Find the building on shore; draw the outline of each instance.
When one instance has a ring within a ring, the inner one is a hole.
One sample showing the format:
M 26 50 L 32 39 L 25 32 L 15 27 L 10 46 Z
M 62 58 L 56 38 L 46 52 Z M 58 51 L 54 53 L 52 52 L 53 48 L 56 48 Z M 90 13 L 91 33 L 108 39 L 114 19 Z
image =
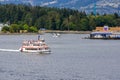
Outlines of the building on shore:
M 104 32 L 103 31 L 116 32 L 120 32 L 120 26 L 112 27 L 105 26 L 103 27 L 96 27 L 96 29 L 92 31 Z

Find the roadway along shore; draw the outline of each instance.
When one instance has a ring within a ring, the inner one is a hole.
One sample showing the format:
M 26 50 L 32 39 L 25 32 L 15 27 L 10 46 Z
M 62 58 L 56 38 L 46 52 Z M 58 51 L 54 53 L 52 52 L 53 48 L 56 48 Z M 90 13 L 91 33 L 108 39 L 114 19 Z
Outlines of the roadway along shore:
M 12 33 L 8 32 L 6 33 L 0 32 L 0 35 L 20 35 L 25 34 L 26 35 L 37 34 L 50 33 L 55 33 L 68 34 L 90 34 L 92 32 L 90 31 L 66 31 L 54 30 L 43 30 L 45 31 L 40 31 L 37 33 L 29 33 L 31 32 L 25 33 Z
M 90 34 L 92 32 L 90 31 L 66 31 L 54 30 L 47 30 L 43 31 L 39 31 L 39 33 L 45 32 L 46 33 L 57 33 L 70 34 Z

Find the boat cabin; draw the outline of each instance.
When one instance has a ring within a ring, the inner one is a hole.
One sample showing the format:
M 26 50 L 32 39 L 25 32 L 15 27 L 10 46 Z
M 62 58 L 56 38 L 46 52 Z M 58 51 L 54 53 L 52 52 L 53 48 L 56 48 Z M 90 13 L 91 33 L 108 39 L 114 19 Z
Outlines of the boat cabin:
M 112 34 L 112 32 L 93 32 L 90 34 L 90 38 L 109 38 Z

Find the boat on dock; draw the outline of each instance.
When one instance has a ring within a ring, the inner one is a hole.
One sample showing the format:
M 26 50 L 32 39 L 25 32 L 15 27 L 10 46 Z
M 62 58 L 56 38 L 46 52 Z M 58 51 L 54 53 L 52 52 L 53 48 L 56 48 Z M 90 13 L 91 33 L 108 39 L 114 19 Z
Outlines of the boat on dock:
M 110 39 L 116 40 L 120 40 L 120 32 L 109 31 L 109 27 L 108 26 L 104 26 L 102 31 L 97 31 L 91 32 L 89 36 L 84 38 L 87 39 L 103 39 L 112 40 Z
M 50 47 L 45 43 L 45 40 L 42 40 L 38 38 L 38 40 L 27 40 L 23 41 L 21 48 L 19 50 L 22 52 L 27 52 L 30 53 L 28 52 L 33 53 L 51 53 Z
M 89 34 L 91 35 L 87 38 L 92 39 L 119 39 L 120 41 L 120 33 L 107 32 L 93 32 Z

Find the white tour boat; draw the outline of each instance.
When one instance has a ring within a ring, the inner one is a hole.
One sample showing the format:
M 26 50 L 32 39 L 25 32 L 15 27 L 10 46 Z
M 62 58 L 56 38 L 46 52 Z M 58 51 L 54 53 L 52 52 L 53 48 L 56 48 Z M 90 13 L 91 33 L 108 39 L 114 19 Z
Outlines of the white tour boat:
M 38 39 L 37 41 L 31 40 L 29 40 L 23 41 L 22 47 L 20 49 L 21 52 L 25 52 L 38 53 L 50 53 L 51 51 L 47 44 L 43 41 L 45 40 L 42 40 Z

